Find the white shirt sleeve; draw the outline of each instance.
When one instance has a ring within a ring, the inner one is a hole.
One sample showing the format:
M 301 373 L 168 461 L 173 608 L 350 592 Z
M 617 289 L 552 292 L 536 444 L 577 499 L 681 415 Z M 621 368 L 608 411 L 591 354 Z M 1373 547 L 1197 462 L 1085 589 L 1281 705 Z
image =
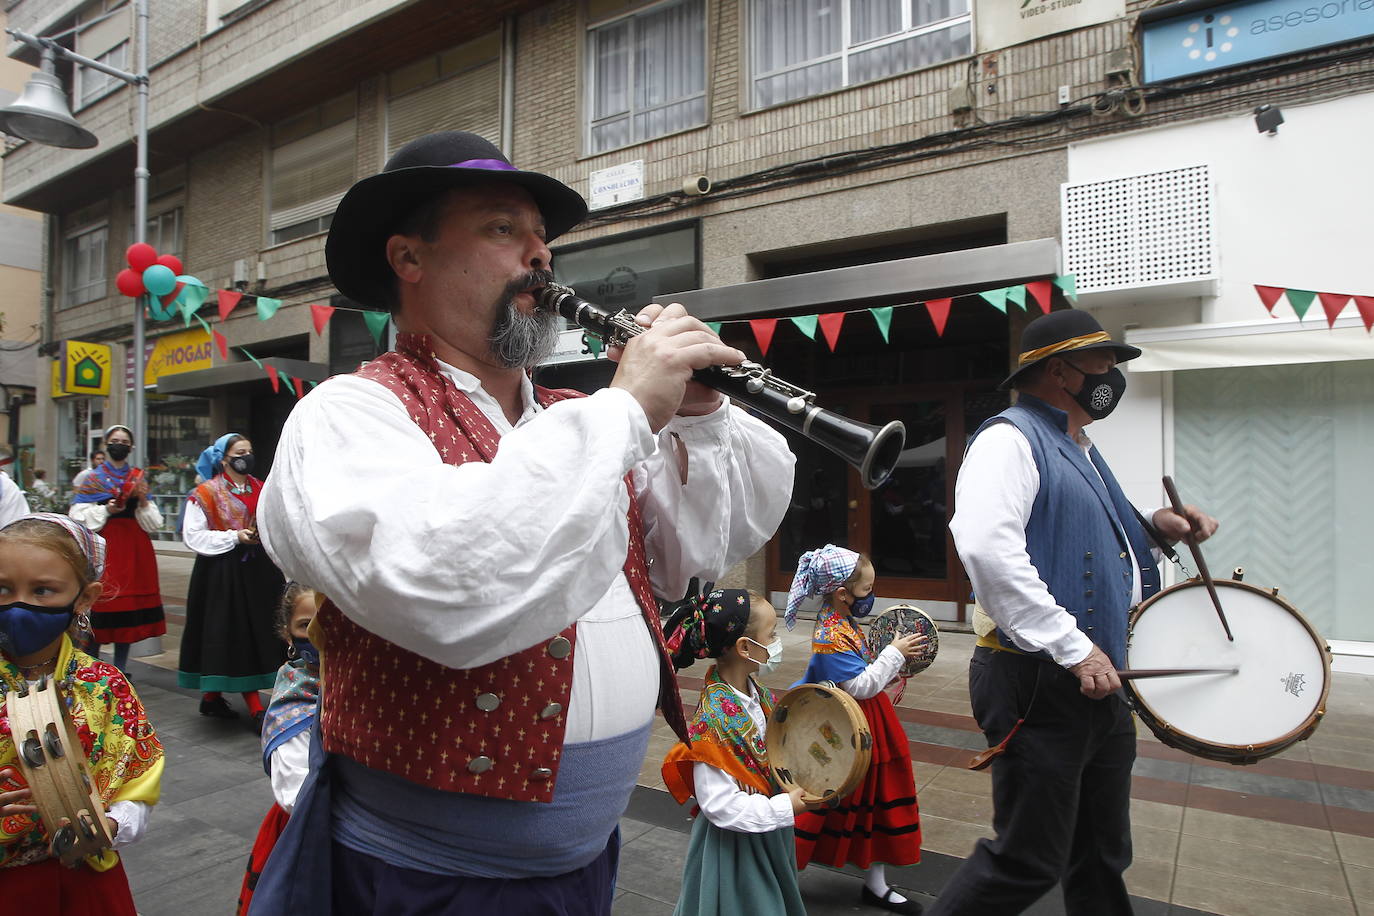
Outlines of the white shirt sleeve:
M 86 503 L 75 503 L 70 506 L 68 514 L 72 518 L 84 525 L 92 531 L 99 532 L 108 521 L 109 513 L 105 504 L 88 502 Z
M 296 799 L 309 770 L 310 729 L 306 729 L 281 744 L 273 753 L 270 759 L 270 778 L 275 802 L 288 813 L 292 812 Z
M 15 483 L 6 474 L 0 474 L 0 528 L 30 513 L 30 507 L 23 493 Z
M 109 807 L 108 816 L 119 825 L 112 844 L 116 849 L 130 845 L 141 839 L 146 830 L 149 816 L 150 806 L 144 802 L 134 801 L 116 801 Z
M 713 413 L 698 417 L 674 417 L 657 438 L 657 449 L 636 469 L 635 480 L 644 522 L 647 554 L 655 560 L 650 570 L 655 593 L 668 598 L 680 598 L 693 575 L 714 582 L 765 544 L 781 522 L 791 496 L 795 459 L 782 435 L 728 401 Z M 682 480 L 677 453 L 679 447 L 686 451 L 686 480 Z
M 956 484 L 956 514 L 949 524 L 957 549 L 971 580 L 980 605 L 1017 646 L 1029 652 L 1047 651 L 1058 664 L 1067 668 L 1085 660 L 1093 645 L 1067 610 L 1056 603 L 1031 561 L 1027 551 L 1025 530 L 1041 483 L 1028 440 L 1012 424 L 1003 422 L 989 427 L 974 440 L 960 469 Z
M 886 687 L 894 678 L 904 662 L 904 655 L 894 647 L 888 644 L 881 652 L 877 658 L 859 675 L 838 685 L 843 690 L 856 699 L 862 700 L 874 697 Z
M 157 532 L 163 524 L 163 517 L 155 502 L 151 498 L 144 496 L 134 510 L 134 519 L 144 531 L 150 534 Z
M 702 814 L 712 824 L 723 829 L 746 833 L 763 833 L 794 825 L 794 816 L 790 797 L 786 793 L 770 796 L 744 791 L 731 776 L 709 764 L 698 762 L 693 767 L 695 795 Z
M 230 552 L 238 543 L 238 535 L 236 531 L 217 531 L 208 529 L 208 521 L 200 505 L 193 500 L 187 500 L 183 514 L 183 540 L 186 546 L 203 556 L 216 556 Z

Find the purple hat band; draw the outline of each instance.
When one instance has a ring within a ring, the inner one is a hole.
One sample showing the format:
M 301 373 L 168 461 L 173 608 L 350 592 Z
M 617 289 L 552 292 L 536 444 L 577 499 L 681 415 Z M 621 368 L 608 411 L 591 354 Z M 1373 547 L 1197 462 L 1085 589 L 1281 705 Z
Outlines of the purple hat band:
M 491 170 L 502 170 L 519 171 L 516 167 L 506 161 L 497 159 L 473 159 L 451 164 L 447 167 L 460 168 L 471 168 Z

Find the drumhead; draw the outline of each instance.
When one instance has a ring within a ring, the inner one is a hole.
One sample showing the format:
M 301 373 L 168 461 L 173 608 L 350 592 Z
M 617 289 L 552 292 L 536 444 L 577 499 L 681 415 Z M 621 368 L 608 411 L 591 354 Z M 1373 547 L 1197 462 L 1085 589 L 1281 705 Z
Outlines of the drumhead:
M 874 659 L 895 636 L 913 633 L 928 636 L 927 641 L 916 658 L 906 660 L 898 675 L 909 678 L 926 669 L 937 657 L 939 645 L 939 631 L 934 619 L 921 609 L 912 605 L 899 604 L 888 608 L 869 625 L 867 637 L 870 652 Z
M 1228 640 L 1205 587 L 1195 580 L 1169 588 L 1144 603 L 1133 617 L 1128 640 L 1128 668 L 1236 667 L 1236 674 L 1163 677 L 1130 681 L 1128 686 L 1143 720 L 1167 743 L 1166 733 L 1185 736 L 1200 744 L 1217 746 L 1223 759 L 1227 748 L 1260 748 L 1275 752 L 1305 736 L 1323 711 L 1331 677 L 1327 646 L 1296 609 L 1272 593 L 1241 582 L 1218 580 L 1214 583 L 1235 640 Z
M 786 791 L 799 787 L 812 799 L 843 798 L 857 787 L 866 774 L 871 758 L 871 735 L 861 708 L 856 701 L 841 690 L 818 684 L 802 684 L 790 690 L 779 699 L 770 718 L 766 738 L 769 763 L 778 784 Z

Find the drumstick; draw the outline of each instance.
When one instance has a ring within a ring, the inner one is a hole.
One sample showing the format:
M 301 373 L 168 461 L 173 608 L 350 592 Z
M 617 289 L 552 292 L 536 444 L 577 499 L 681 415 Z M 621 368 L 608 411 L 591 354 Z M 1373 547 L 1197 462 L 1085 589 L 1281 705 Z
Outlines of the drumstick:
M 1184 537 L 1198 566 L 1201 577 L 1219 617 L 1229 641 L 1235 640 L 1222 607 L 1216 588 L 1198 544 L 1191 530 Z M 1180 497 L 1170 476 L 1164 475 L 1163 483 L 1172 504 L 1174 511 L 1187 520 Z
M 1185 675 L 1220 674 L 1236 675 L 1239 669 L 1235 667 L 1230 668 L 1174 668 L 1152 669 L 1136 669 L 1118 670 L 1117 675 L 1122 680 Z

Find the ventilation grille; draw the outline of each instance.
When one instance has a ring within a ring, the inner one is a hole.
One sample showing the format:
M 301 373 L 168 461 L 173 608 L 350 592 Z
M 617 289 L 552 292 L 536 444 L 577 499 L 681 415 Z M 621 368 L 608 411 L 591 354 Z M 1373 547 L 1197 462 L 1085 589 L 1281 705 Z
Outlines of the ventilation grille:
M 1103 181 L 1061 186 L 1065 245 L 1065 273 L 1074 275 L 1078 292 L 1114 290 L 1214 278 L 1216 273 L 1213 227 L 1211 180 L 1208 166 L 1202 165 Z

